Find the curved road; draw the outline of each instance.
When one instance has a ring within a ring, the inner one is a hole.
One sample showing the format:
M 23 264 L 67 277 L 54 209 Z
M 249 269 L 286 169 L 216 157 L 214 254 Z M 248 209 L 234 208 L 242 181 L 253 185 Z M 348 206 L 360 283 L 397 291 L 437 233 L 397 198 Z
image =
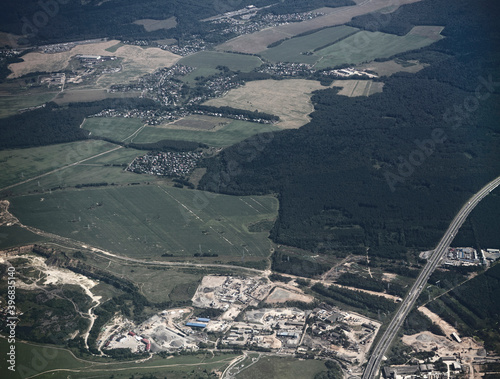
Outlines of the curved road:
M 485 186 L 471 198 L 460 210 L 451 223 L 449 227 L 422 271 L 416 280 L 410 291 L 400 306 L 372 353 L 362 376 L 362 379 L 371 379 L 376 377 L 383 357 L 403 322 L 414 305 L 428 279 L 446 253 L 450 245 L 459 229 L 465 221 L 472 210 L 476 207 L 478 203 L 494 189 L 500 185 L 500 177 L 498 177 Z

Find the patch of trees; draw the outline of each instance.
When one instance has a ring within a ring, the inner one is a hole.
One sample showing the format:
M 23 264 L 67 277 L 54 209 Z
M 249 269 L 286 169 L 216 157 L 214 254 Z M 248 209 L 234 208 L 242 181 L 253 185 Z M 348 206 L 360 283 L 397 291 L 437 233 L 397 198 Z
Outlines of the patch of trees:
M 79 188 L 94 187 L 99 187 L 108 186 L 108 183 L 106 182 L 96 182 L 98 183 L 93 183 L 79 184 L 75 185 L 75 188 Z
M 146 0 L 140 3 L 132 0 L 122 0 L 118 8 L 106 3 L 95 0 L 88 1 L 84 4 L 78 1 L 50 3 L 44 8 L 39 3 L 28 0 L 15 1 L 7 0 L 3 4 L 0 22 L 3 31 L 11 32 L 20 35 L 27 35 L 27 39 L 20 41 L 35 43 L 53 43 L 105 37 L 127 39 L 155 39 L 167 37 L 179 38 L 184 35 L 201 34 L 208 34 L 216 39 L 218 33 L 210 33 L 215 26 L 198 20 L 243 7 L 252 3 L 257 6 L 272 4 L 271 0 L 260 0 L 254 1 L 246 0 L 234 2 L 211 0 L 202 3 L 177 0 Z M 133 24 L 134 20 L 149 19 L 162 20 L 173 16 L 177 17 L 178 25 L 174 29 L 146 32 L 142 26 Z
M 390 283 L 379 280 L 373 278 L 369 278 L 359 275 L 351 273 L 344 273 L 335 281 L 339 284 L 347 286 L 369 290 L 377 292 L 385 292 L 392 295 L 400 297 L 404 297 L 407 291 L 407 290 L 400 285 L 396 283 Z
M 312 288 L 314 291 L 323 296 L 333 300 L 359 309 L 372 311 L 392 312 L 396 309 L 397 305 L 392 301 L 380 296 L 374 296 L 363 292 L 355 291 L 337 287 L 326 287 L 320 283 L 316 283 Z
M 124 144 L 125 147 L 133 148 L 135 149 L 153 151 L 151 150 L 160 151 L 174 151 L 178 152 L 191 151 L 201 148 L 205 148 L 209 147 L 206 144 L 189 141 L 169 140 L 164 139 L 154 143 L 132 143 Z
M 331 251 L 369 246 L 375 255 L 398 259 L 406 257 L 405 248 L 429 249 L 435 246 L 460 207 L 475 192 L 500 173 L 500 161 L 491 158 L 500 155 L 500 128 L 498 124 L 498 87 L 480 87 L 485 96 L 471 112 L 464 111 L 464 104 L 476 103 L 475 88 L 481 83 L 480 76 L 486 81 L 500 78 L 499 70 L 492 63 L 500 45 L 497 22 L 498 6 L 493 7 L 491 12 L 481 12 L 480 7 L 470 1 L 448 2 L 442 1 L 434 10 L 432 1 L 425 0 L 399 8 L 401 12 L 408 7 L 427 5 L 435 14 L 432 18 L 433 25 L 446 25 L 445 39 L 414 53 L 412 57 L 435 57 L 430 66 L 415 74 L 397 74 L 385 79 L 384 92 L 367 97 L 349 98 L 337 95 L 335 88 L 318 91 L 312 97 L 315 108 L 311 122 L 299 129 L 270 133 L 264 138 L 255 136 L 227 149 L 207 162 L 208 171 L 200 183 L 200 189 L 237 195 L 277 193 L 280 201 L 279 216 L 271 232 L 272 241 L 314 251 L 325 245 Z M 422 24 L 429 24 L 417 11 L 412 18 Z
M 239 109 L 226 106 L 220 107 L 211 106 L 205 105 L 193 105 L 190 109 L 195 110 L 217 113 L 222 114 L 223 117 L 227 117 L 231 116 L 240 115 L 252 119 L 259 119 L 271 121 L 279 121 L 279 117 L 274 115 L 269 114 L 262 112 Z
M 315 276 L 320 275 L 329 270 L 330 266 L 328 265 L 312 261 L 306 258 L 304 258 L 279 252 L 274 252 L 271 258 L 271 269 L 278 272 L 311 278 Z
M 290 282 L 292 279 L 292 278 L 274 273 L 268 276 L 271 281 L 278 281 L 286 283 Z
M 135 108 L 142 109 L 152 107 L 155 103 L 150 100 L 140 99 L 110 99 L 101 101 L 82 103 L 72 103 L 66 106 L 59 106 L 54 103 L 47 103 L 45 107 L 26 112 L 6 118 L 0 119 L 0 132 L 2 136 L 0 140 L 0 149 L 33 147 L 87 139 L 89 135 L 88 131 L 80 127 L 85 117 L 99 112 L 104 109 L 110 108 L 121 109 L 131 109 Z
M 0 83 L 4 82 L 6 79 L 12 72 L 8 67 L 10 64 L 22 62 L 24 60 L 18 56 L 14 56 L 16 57 L 0 58 Z
M 498 264 L 487 271 L 479 275 L 451 291 L 447 294 L 428 304 L 428 307 L 452 325 L 457 325 L 460 332 L 469 335 L 478 335 L 485 343 L 485 348 L 490 351 L 500 352 L 500 334 L 497 327 L 498 317 L 500 313 L 500 305 L 497 299 L 500 286 L 500 265 Z
M 403 330 L 404 334 L 408 335 L 412 335 L 421 332 L 425 331 L 429 331 L 434 334 L 441 336 L 445 336 L 445 334 L 441 328 L 436 324 L 431 321 L 431 320 L 415 309 L 413 309 L 409 314 L 405 321 L 403 325 Z
M 195 257 L 218 257 L 219 255 L 215 253 L 196 253 L 192 255 Z

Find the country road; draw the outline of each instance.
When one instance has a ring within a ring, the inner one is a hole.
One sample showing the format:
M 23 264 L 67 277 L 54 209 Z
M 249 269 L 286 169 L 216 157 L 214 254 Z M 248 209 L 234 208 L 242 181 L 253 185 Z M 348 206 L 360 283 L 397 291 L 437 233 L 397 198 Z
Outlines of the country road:
M 98 157 L 112 152 L 117 150 L 123 148 L 123 146 L 118 146 L 118 147 L 111 149 L 81 160 L 61 167 L 50 171 L 25 180 L 5 187 L 4 188 L 0 188 L 0 192 L 17 186 L 23 184 L 33 181 L 52 174 L 65 169 L 71 167 L 75 166 L 84 162 Z
M 401 304 L 399 308 L 378 342 L 374 348 L 361 379 L 371 379 L 376 377 L 383 357 L 391 343 L 422 291 L 426 282 L 446 253 L 450 245 L 458 231 L 473 209 L 477 206 L 479 202 L 500 184 L 500 177 L 498 177 L 485 186 L 471 198 L 468 201 L 460 210 L 451 223 L 444 235 L 440 241 L 406 297 Z

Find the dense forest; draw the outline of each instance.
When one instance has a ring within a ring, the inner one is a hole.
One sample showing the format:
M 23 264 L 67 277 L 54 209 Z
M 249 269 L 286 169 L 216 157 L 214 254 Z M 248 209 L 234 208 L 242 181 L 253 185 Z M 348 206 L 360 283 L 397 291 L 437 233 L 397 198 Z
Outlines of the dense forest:
M 452 325 L 456 325 L 461 333 L 468 336 L 477 336 L 485 342 L 485 349 L 500 352 L 500 342 L 498 326 L 500 311 L 500 304 L 498 301 L 498 289 L 500 286 L 500 263 L 485 272 L 432 302 L 428 306 L 431 310 L 435 312 Z
M 335 88 L 316 92 L 312 99 L 315 107 L 311 123 L 299 129 L 255 136 L 227 149 L 207 163 L 208 171 L 200 184 L 200 188 L 229 194 L 254 194 L 277 193 L 280 200 L 279 217 L 271 232 L 273 241 L 312 250 L 328 246 L 330 250 L 341 248 L 357 249 L 361 246 L 370 246 L 374 255 L 404 256 L 404 247 L 429 248 L 435 245 L 462 204 L 476 191 L 500 173 L 498 107 L 500 89 L 496 82 L 500 76 L 493 62 L 497 61 L 499 41 L 498 25 L 493 22 L 500 13 L 500 7 L 491 1 L 479 2 L 491 5 L 488 13 L 475 2 L 464 0 L 454 2 L 425 0 L 402 8 L 396 18 L 378 26 L 392 29 L 408 13 L 412 14 L 410 25 L 424 24 L 430 8 L 434 13 L 432 19 L 433 25 L 446 25 L 446 38 L 430 46 L 406 55 L 431 64 L 417 74 L 400 73 L 384 79 L 384 92 L 367 97 L 349 98 L 337 95 Z
M 54 103 L 48 103 L 44 107 L 6 118 L 0 119 L 0 132 L 2 136 L 0 140 L 0 149 L 32 147 L 73 141 L 82 140 L 88 138 L 88 131 L 79 127 L 86 117 L 107 108 L 124 109 L 148 109 L 157 105 L 152 100 L 131 98 L 129 99 L 115 99 L 84 103 L 71 103 L 66 106 L 59 106 Z
M 273 0 L 211 0 L 207 1 L 185 0 L 147 0 L 139 2 L 132 0 L 114 0 L 110 1 L 92 0 L 82 2 L 78 0 L 50 0 L 44 1 L 22 0 L 7 0 L 2 3 L 2 11 L 0 15 L 0 30 L 28 37 L 20 42 L 35 44 L 55 43 L 107 37 L 122 39 L 146 39 L 175 38 L 182 41 L 183 37 L 197 34 L 202 36 L 210 42 L 221 42 L 231 36 L 216 33 L 218 27 L 225 27 L 199 21 L 202 19 L 229 11 L 240 9 L 251 4 L 259 7 L 278 3 Z M 266 11 L 280 14 L 307 11 L 325 6 L 335 7 L 354 4 L 353 0 L 315 0 L 307 2 L 294 0 L 280 3 Z M 162 20 L 176 16 L 177 26 L 171 29 L 146 32 L 142 26 L 132 23 L 137 20 L 144 19 Z

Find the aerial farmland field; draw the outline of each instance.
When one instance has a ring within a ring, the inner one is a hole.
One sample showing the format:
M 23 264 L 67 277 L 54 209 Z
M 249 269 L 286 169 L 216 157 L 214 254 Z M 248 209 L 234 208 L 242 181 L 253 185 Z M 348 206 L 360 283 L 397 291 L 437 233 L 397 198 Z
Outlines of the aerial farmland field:
M 109 138 L 118 141 L 124 141 L 126 140 L 143 126 L 142 120 L 135 118 L 129 118 L 117 117 L 113 118 L 93 117 L 85 120 L 82 126 L 85 129 L 90 131 L 92 135 Z
M 184 65 L 199 68 L 209 68 L 214 69 L 218 66 L 226 66 L 235 71 L 239 70 L 243 72 L 248 72 L 255 68 L 260 66 L 262 62 L 258 57 L 246 55 L 211 51 L 202 51 L 188 56 L 181 59 L 178 63 Z
M 375 93 L 382 92 L 384 84 L 383 82 L 375 82 L 371 80 L 335 80 L 332 84 L 333 87 L 341 87 L 341 90 L 339 90 L 338 94 L 350 97 L 365 96 L 369 96 Z
M 411 31 L 406 36 L 399 36 L 387 33 L 362 31 L 346 38 L 341 41 L 316 52 L 316 54 L 323 56 L 323 59 L 318 62 L 315 67 L 319 69 L 336 66 L 344 64 L 357 64 L 371 61 L 377 58 L 387 58 L 399 53 L 425 47 L 435 42 L 439 38 L 435 36 L 436 28 L 431 25 L 429 32 L 435 32 L 431 37 L 423 35 L 426 27 L 418 27 L 418 33 Z
M 0 162 L 2 165 L 2 170 L 0 170 L 0 183 L 1 188 L 26 180 L 38 175 L 48 172 L 93 156 L 106 151 L 116 148 L 116 145 L 103 141 L 89 140 L 88 141 L 74 142 L 48 146 L 23 149 L 7 150 L 0 151 Z
M 214 131 L 206 130 L 189 130 L 164 127 L 146 127 L 140 131 L 133 141 L 135 143 L 148 143 L 155 142 L 164 139 L 190 141 L 204 143 L 211 146 L 218 147 L 230 146 L 256 134 L 261 133 L 279 130 L 276 126 L 268 124 L 262 124 L 237 120 L 233 120 L 228 124 Z
M 277 215 L 278 203 L 277 199 L 271 196 L 258 196 L 240 197 L 208 194 L 199 191 L 174 188 L 160 185 L 144 185 L 142 186 L 108 187 L 96 189 L 63 191 L 12 198 L 10 211 L 23 223 L 59 235 L 77 240 L 93 246 L 131 257 L 142 258 L 159 258 L 163 253 L 171 254 L 175 257 L 190 257 L 199 252 L 239 258 L 244 254 L 248 258 L 263 258 L 269 255 L 270 244 L 267 232 L 250 233 L 247 226 L 262 220 L 274 220 Z
M 269 113 L 280 117 L 280 121 L 277 125 L 282 129 L 298 128 L 309 122 L 309 114 L 315 109 L 310 101 L 313 91 L 326 88 L 319 83 L 319 81 L 300 79 L 289 79 L 287 80 L 263 80 L 248 82 L 244 86 L 230 90 L 223 98 L 212 99 L 205 103 L 206 105 L 217 106 L 230 106 L 238 108 Z
M 260 53 L 261 56 L 271 61 L 276 62 L 282 61 L 287 62 L 293 62 L 314 64 L 322 56 L 314 54 L 314 50 L 324 47 L 350 35 L 358 31 L 358 29 L 347 26 L 339 26 L 337 27 L 327 28 L 305 36 L 297 37 L 284 41 L 279 45 L 266 50 Z M 308 55 L 303 54 L 308 52 Z
M 16 94 L 0 95 L 0 118 L 11 116 L 17 114 L 19 110 L 30 107 L 40 106 L 41 105 L 52 100 L 58 94 L 55 92 L 42 92 L 38 93 L 22 93 Z

